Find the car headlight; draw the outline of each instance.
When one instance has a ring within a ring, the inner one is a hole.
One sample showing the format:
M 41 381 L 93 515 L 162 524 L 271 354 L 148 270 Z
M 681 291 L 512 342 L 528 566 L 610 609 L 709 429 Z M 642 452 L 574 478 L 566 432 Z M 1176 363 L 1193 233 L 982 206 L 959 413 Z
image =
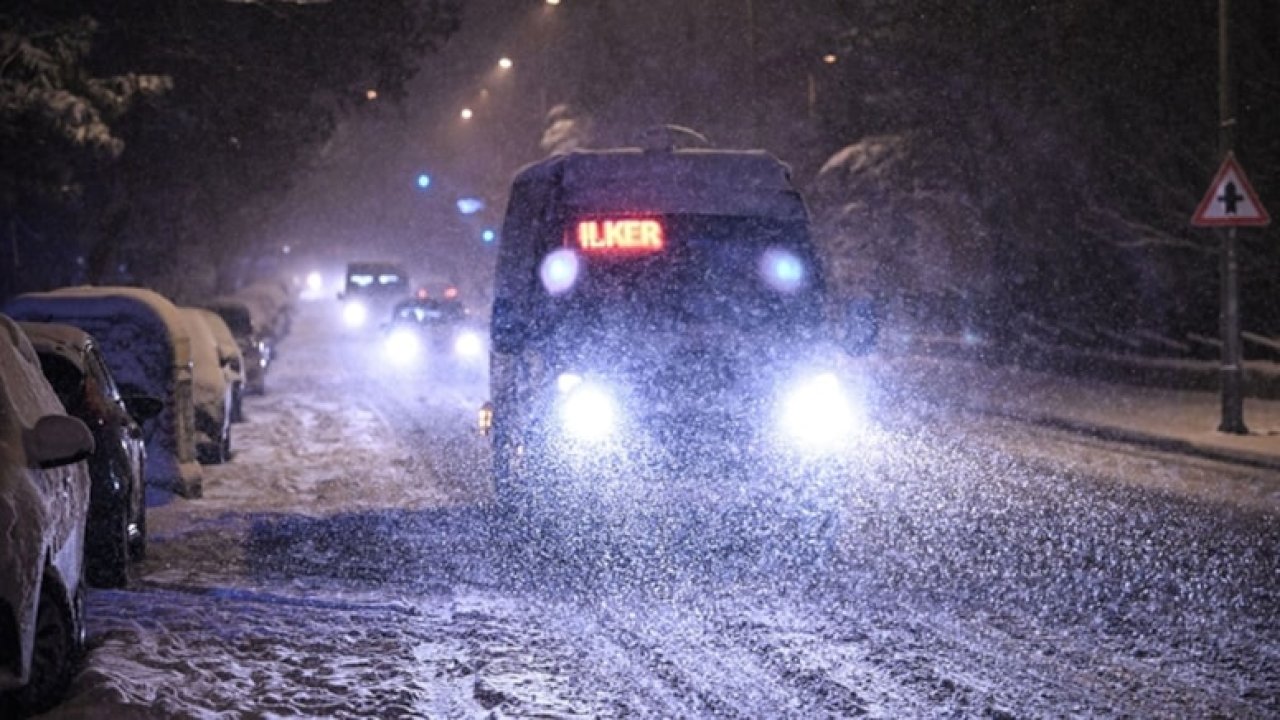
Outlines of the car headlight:
M 399 328 L 392 331 L 387 337 L 385 343 L 385 349 L 390 359 L 397 364 L 408 364 L 417 358 L 421 350 L 421 340 L 416 332 L 407 328 Z
M 457 335 L 454 341 L 453 348 L 454 353 L 459 357 L 465 359 L 474 359 L 483 355 L 484 349 L 484 343 L 479 334 L 473 331 L 468 330 L 462 332 Z
M 368 310 L 363 303 L 357 302 L 348 302 L 343 309 L 343 320 L 346 325 L 351 328 L 359 328 L 365 325 L 368 318 Z
M 782 429 L 790 440 L 803 447 L 813 449 L 831 449 L 856 434 L 863 426 L 862 409 L 854 403 L 834 373 L 822 373 L 799 382 L 784 396 L 781 411 Z
M 557 385 L 561 395 L 559 409 L 560 422 L 567 436 L 576 440 L 588 442 L 599 442 L 607 439 L 615 433 L 619 419 L 618 405 L 612 392 L 602 385 L 582 379 L 578 376 L 566 374 L 558 378 Z

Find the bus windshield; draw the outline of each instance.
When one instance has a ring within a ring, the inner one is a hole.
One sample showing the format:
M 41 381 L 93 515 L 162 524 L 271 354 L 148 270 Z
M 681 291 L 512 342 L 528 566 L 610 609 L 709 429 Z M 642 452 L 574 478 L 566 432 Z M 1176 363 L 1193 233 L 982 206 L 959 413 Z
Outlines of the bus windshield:
M 821 322 L 823 285 L 820 268 L 811 246 L 806 222 L 756 217 L 691 215 L 669 215 L 620 218 L 583 217 L 571 219 L 565 232 L 564 244 L 578 255 L 580 276 L 571 290 L 553 299 L 562 321 L 574 326 L 635 332 L 689 329 L 694 326 L 789 335 L 789 330 L 809 331 Z

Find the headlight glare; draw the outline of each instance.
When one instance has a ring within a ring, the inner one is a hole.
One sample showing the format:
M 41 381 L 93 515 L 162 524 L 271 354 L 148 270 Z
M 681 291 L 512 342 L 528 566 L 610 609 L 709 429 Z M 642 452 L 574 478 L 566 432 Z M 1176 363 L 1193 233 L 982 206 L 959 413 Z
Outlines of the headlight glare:
M 781 415 L 783 430 L 797 444 L 810 448 L 828 449 L 851 437 L 861 424 L 858 410 L 854 405 L 837 377 L 831 373 L 823 373 L 800 382 L 784 397 Z
M 560 419 L 565 433 L 572 439 L 588 442 L 597 442 L 605 440 L 614 434 L 619 420 L 617 404 L 612 394 L 605 388 L 596 384 L 580 381 L 563 395 L 560 405 Z
M 478 334 L 473 331 L 463 331 L 457 335 L 454 341 L 453 348 L 455 354 L 461 358 L 468 359 L 473 359 L 482 355 L 484 350 L 484 343 Z
M 547 292 L 552 295 L 560 295 L 569 291 L 576 283 L 580 274 L 581 266 L 578 256 L 570 249 L 560 249 L 551 252 L 543 259 L 539 268 L 539 277 Z
M 368 311 L 364 304 L 357 302 L 348 302 L 343 309 L 343 320 L 347 327 L 354 328 L 358 328 L 363 327 L 368 318 Z
M 407 328 L 400 328 L 392 331 L 387 337 L 385 344 L 385 348 L 391 361 L 397 364 L 406 364 L 415 360 L 421 351 L 421 341 L 417 333 Z

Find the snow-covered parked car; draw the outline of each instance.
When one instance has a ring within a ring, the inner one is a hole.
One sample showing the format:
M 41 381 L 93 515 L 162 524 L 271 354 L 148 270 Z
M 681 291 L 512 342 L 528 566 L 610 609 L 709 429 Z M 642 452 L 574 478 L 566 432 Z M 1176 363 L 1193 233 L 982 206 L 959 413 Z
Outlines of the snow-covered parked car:
M 204 316 L 206 311 L 196 308 L 183 307 L 178 309 L 186 323 L 190 339 L 194 381 L 193 390 L 197 439 L 197 457 L 201 463 L 221 463 L 230 458 L 233 394 L 232 385 L 224 371 L 224 367 L 215 334 Z
M 92 482 L 86 542 L 86 575 L 91 584 L 103 587 L 122 587 L 127 584 L 130 563 L 144 557 L 146 544 L 145 443 L 139 423 L 156 416 L 164 407 L 158 398 L 145 395 L 122 396 L 94 337 L 76 327 L 51 323 L 19 323 L 37 353 L 45 376 L 69 414 L 85 422 L 95 437 L 95 450 L 88 460 Z
M 231 386 L 232 396 L 231 419 L 233 423 L 241 422 L 243 418 L 242 403 L 245 385 L 245 371 L 243 355 L 237 342 L 229 327 L 217 313 L 203 308 L 198 309 L 214 336 L 224 374 Z
M 94 450 L 94 438 L 83 422 L 67 415 L 43 375 L 36 354 L 22 330 L 8 317 L 0 314 L 0 540 L 0 717 L 41 711 L 54 704 L 67 684 L 84 638 L 82 579 L 85 529 L 90 490 L 89 467 L 82 461 Z
M 271 339 L 258 312 L 243 300 L 231 297 L 221 297 L 205 303 L 204 307 L 218 315 L 230 330 L 241 352 L 245 389 L 248 393 L 258 395 L 265 394 L 266 386 L 265 381 L 271 355 Z
M 56 322 L 74 325 L 93 335 L 125 395 L 144 394 L 162 399 L 164 411 L 143 424 L 147 452 L 146 475 L 148 486 L 190 497 L 202 495 L 202 472 L 197 461 L 191 344 L 186 326 L 175 304 L 156 292 L 140 288 L 104 286 L 83 286 L 22 295 L 10 301 L 4 310 L 17 319 L 38 322 Z
M 286 285 L 276 282 L 264 280 L 255 282 L 240 289 L 233 295 L 253 308 L 263 332 L 270 337 L 273 347 L 286 337 L 291 328 L 293 307 L 291 294 Z

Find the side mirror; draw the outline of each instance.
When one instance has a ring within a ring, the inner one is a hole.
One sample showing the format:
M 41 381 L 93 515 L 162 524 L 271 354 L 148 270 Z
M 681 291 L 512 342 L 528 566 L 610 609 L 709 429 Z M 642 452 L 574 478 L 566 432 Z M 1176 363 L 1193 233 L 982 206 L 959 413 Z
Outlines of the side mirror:
M 164 407 L 164 403 L 156 397 L 141 393 L 123 396 L 123 400 L 126 409 L 136 422 L 143 423 L 160 414 Z
M 91 455 L 95 448 L 94 438 L 87 426 L 80 420 L 64 415 L 46 415 L 39 418 L 34 427 L 24 433 L 24 444 L 27 455 L 32 464 L 44 469 L 67 465 L 84 459 Z
M 879 310 L 874 300 L 867 298 L 858 298 L 848 302 L 845 307 L 839 334 L 842 347 L 851 355 L 860 356 L 869 353 L 874 347 L 878 339 L 880 328 Z

